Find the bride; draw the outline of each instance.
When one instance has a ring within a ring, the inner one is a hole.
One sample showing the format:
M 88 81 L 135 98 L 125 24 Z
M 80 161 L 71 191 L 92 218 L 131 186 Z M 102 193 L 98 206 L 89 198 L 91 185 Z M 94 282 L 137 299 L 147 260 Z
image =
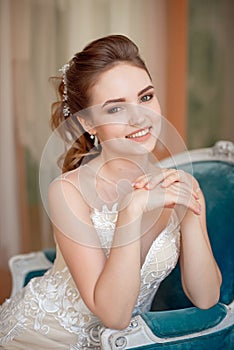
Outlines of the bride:
M 74 143 L 64 156 L 61 175 L 50 184 L 48 195 L 51 221 L 53 225 L 56 244 L 56 259 L 54 265 L 43 277 L 35 278 L 13 298 L 6 301 L 0 308 L 0 348 L 9 349 L 100 349 L 100 334 L 104 328 L 125 329 L 129 324 L 132 316 L 149 310 L 153 298 L 161 282 L 173 270 L 179 258 L 181 269 L 181 277 L 184 291 L 193 304 L 200 308 L 209 308 L 218 302 L 221 282 L 221 276 L 211 250 L 206 227 L 204 198 L 197 182 L 190 174 L 173 169 L 161 169 L 156 167 L 152 155 L 160 133 L 162 117 L 158 100 L 150 75 L 134 43 L 123 35 L 113 35 L 96 40 L 89 44 L 63 67 L 58 88 L 59 98 L 52 107 L 52 127 L 58 129 L 65 139 L 72 138 Z

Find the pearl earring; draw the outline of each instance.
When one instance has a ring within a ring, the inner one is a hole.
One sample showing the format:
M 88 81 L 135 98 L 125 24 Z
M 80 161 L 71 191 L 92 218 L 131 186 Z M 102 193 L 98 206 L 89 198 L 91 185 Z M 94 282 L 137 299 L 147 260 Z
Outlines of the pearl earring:
M 93 142 L 94 146 L 97 148 L 99 143 L 98 138 L 96 135 L 92 134 L 90 134 L 90 138 Z

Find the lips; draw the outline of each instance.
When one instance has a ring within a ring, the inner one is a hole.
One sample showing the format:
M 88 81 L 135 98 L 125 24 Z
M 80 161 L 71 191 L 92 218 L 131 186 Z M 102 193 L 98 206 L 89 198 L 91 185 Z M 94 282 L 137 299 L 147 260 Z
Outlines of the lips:
M 152 128 L 148 127 L 147 128 L 141 129 L 135 132 L 131 133 L 126 136 L 126 138 L 133 139 L 137 139 L 142 138 L 148 134 L 150 133 L 150 129 Z

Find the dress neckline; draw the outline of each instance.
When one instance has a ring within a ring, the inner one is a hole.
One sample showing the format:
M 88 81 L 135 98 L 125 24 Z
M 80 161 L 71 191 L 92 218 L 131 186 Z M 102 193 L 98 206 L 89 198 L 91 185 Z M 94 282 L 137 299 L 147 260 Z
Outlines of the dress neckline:
M 146 255 L 143 263 L 141 267 L 141 273 L 147 264 L 154 249 L 158 247 L 162 244 L 166 237 L 170 236 L 172 233 L 176 231 L 176 228 L 178 228 L 177 232 L 181 231 L 178 229 L 180 228 L 178 220 L 176 222 L 175 219 L 175 215 L 172 214 L 169 219 L 168 221 L 168 225 L 160 231 L 160 232 L 154 240 L 153 240 L 151 245 Z
M 155 249 L 159 249 L 159 248 L 163 243 L 168 236 L 172 234 L 176 229 L 178 227 L 177 233 L 178 231 L 179 233 L 179 225 L 178 218 L 176 221 L 175 214 L 172 214 L 169 219 L 168 221 L 168 225 L 160 231 L 160 232 L 154 240 L 153 240 L 151 245 L 146 255 L 141 267 L 141 273 L 142 273 L 149 261 L 154 250 Z M 112 218 L 112 227 L 113 233 L 110 238 L 110 243 L 112 242 L 115 226 L 117 219 L 118 215 L 118 211 L 117 207 L 119 202 L 115 202 L 112 206 L 110 210 L 107 205 L 108 204 L 103 204 L 102 209 L 100 210 L 96 208 L 92 208 L 92 213 L 91 215 L 92 217 L 96 215 L 99 217 L 102 215 L 107 215 L 107 217 L 110 221 L 110 215 L 116 215 L 115 219 L 113 220 Z M 108 247 L 111 248 L 111 246 Z
M 118 214 L 118 202 L 114 202 L 112 205 L 111 209 L 109 209 L 107 204 L 103 204 L 101 210 L 98 210 L 100 209 L 94 207 L 94 208 L 91 209 L 91 212 L 94 213 L 105 214 L 103 213 L 114 214 Z

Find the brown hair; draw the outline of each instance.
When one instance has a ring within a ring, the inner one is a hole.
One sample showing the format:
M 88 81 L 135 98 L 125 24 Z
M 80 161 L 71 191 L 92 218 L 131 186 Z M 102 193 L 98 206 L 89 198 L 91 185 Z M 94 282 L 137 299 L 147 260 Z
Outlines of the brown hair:
M 136 45 L 129 39 L 122 35 L 111 35 L 106 37 L 96 40 L 87 45 L 84 50 L 76 54 L 69 63 L 69 68 L 66 72 L 66 77 L 67 99 L 66 103 L 70 111 L 70 115 L 65 117 L 63 113 L 64 103 L 63 99 L 64 91 L 64 83 L 62 77 L 59 77 L 59 85 L 57 89 L 58 93 L 58 101 L 52 104 L 52 110 L 51 125 L 53 130 L 59 128 L 62 124 L 65 125 L 66 132 L 60 132 L 65 140 L 67 140 L 67 130 L 75 141 L 69 149 L 62 157 L 63 161 L 62 170 L 64 172 L 72 170 L 79 167 L 85 155 L 91 155 L 91 157 L 100 152 L 99 151 L 93 152 L 94 146 L 94 142 L 90 137 L 89 133 L 85 132 L 81 125 L 76 118 L 70 118 L 77 112 L 90 106 L 91 102 L 91 89 L 95 84 L 100 74 L 108 70 L 115 65 L 121 62 L 125 62 L 132 65 L 143 69 L 150 75 L 148 70 L 144 62 L 139 55 L 139 51 Z

